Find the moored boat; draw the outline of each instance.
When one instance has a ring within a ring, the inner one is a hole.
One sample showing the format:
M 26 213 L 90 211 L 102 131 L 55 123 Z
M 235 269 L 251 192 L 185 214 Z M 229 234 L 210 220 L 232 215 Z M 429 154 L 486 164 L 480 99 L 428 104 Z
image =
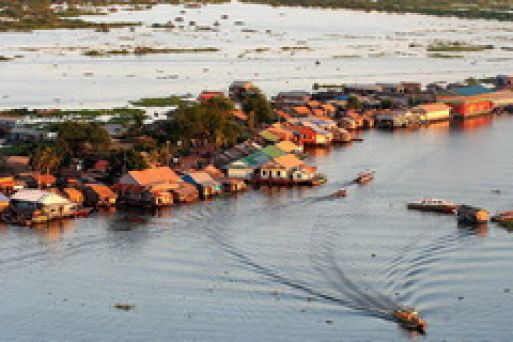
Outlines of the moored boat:
M 417 311 L 413 308 L 402 308 L 404 309 L 399 309 L 392 312 L 392 316 L 403 326 L 408 329 L 413 329 L 418 331 L 424 333 L 427 327 L 427 322 L 421 318 Z
M 458 221 L 464 223 L 473 224 L 482 223 L 486 223 L 490 219 L 488 211 L 484 209 L 470 206 L 466 205 L 460 205 L 457 210 Z
M 354 182 L 360 184 L 365 184 L 371 182 L 374 178 L 375 171 L 364 171 L 359 173 L 354 181 Z
M 419 201 L 407 203 L 407 209 L 416 210 L 434 212 L 452 214 L 456 212 L 458 205 L 452 202 L 440 199 L 426 198 Z
M 331 196 L 336 198 L 340 198 L 348 196 L 347 195 L 347 190 L 344 188 L 338 190 L 333 193 L 332 194 Z
M 506 212 L 501 212 L 491 217 L 491 221 L 493 222 L 502 223 L 506 223 L 510 222 L 513 223 L 513 211 L 504 211 Z

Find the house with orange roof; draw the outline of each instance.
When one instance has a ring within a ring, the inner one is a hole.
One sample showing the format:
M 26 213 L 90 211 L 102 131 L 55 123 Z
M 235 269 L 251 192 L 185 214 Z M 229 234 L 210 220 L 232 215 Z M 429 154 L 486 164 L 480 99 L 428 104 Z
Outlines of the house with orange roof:
M 42 174 L 38 172 L 29 172 L 25 173 L 21 173 L 17 175 L 17 179 L 23 181 L 29 188 L 40 189 L 44 189 L 54 187 L 56 183 L 56 177 L 50 174 Z
M 116 206 L 118 196 L 107 186 L 102 184 L 94 184 L 86 184 L 78 188 L 83 192 L 85 199 L 84 204 L 89 207 L 106 207 L 108 208 Z
M 141 170 L 133 170 L 122 176 L 114 188 L 119 196 L 121 203 L 129 205 L 141 205 L 147 207 L 159 207 L 173 205 L 173 197 L 172 190 L 178 189 L 183 181 L 173 170 L 166 166 L 162 167 L 158 167 Z
M 292 140 L 294 139 L 294 135 L 292 131 L 288 130 L 285 126 L 279 123 L 275 123 L 266 130 L 268 131 L 276 136 L 280 139 L 280 141 Z
M 307 116 L 312 114 L 311 110 L 308 107 L 304 106 L 295 106 L 297 107 L 292 107 L 290 111 L 293 116 Z
M 254 180 L 257 184 L 276 185 L 282 185 L 286 186 L 295 185 L 316 185 L 318 180 L 322 177 L 316 173 L 316 168 L 307 165 L 293 154 L 287 154 L 273 159 L 262 166 Z
M 19 181 L 15 180 L 15 178 L 11 176 L 7 176 L 9 177 L 1 177 L 0 180 L 0 193 L 6 196 L 10 196 L 11 195 L 17 191 L 23 189 L 25 184 L 24 182 Z

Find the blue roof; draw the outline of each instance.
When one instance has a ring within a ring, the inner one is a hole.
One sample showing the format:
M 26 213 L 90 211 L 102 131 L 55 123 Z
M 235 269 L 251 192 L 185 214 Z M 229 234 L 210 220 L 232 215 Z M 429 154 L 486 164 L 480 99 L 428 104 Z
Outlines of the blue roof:
M 343 100 L 348 100 L 349 98 L 349 96 L 347 95 L 339 95 L 341 96 L 336 96 L 335 99 L 338 100 L 345 101 Z
M 485 94 L 492 92 L 494 91 L 490 89 L 480 85 L 475 85 L 477 86 L 473 86 L 459 87 L 453 89 L 453 90 L 457 95 L 464 96 L 471 96 Z

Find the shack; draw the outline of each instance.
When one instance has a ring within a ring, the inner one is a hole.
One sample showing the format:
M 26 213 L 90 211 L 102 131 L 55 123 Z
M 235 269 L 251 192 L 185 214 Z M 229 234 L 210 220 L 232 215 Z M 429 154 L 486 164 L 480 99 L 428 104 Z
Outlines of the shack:
M 115 206 L 117 202 L 117 196 L 108 186 L 101 184 L 86 184 L 79 189 L 84 193 L 85 199 L 85 205 L 96 208 L 99 207 L 105 207 L 109 208 Z
M 63 194 L 70 202 L 81 205 L 84 203 L 85 199 L 84 194 L 79 189 L 73 188 L 63 188 L 62 191 Z
M 197 187 L 198 191 L 199 191 L 202 198 L 205 199 L 215 196 L 221 193 L 222 189 L 222 185 L 211 177 L 209 174 L 203 171 L 191 171 L 182 176 L 183 180 Z

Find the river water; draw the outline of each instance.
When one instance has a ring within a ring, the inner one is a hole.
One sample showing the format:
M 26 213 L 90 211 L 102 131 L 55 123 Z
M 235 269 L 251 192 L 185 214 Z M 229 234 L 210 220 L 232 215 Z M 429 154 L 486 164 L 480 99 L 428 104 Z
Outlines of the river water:
M 0 227 L 0 314 L 2 340 L 17 341 L 369 341 L 414 339 L 436 341 L 509 341 L 511 337 L 513 234 L 491 223 L 478 227 L 459 226 L 454 217 L 408 211 L 405 207 L 406 202 L 432 196 L 485 207 L 491 211 L 513 209 L 511 143 L 513 116 L 480 119 L 459 126 L 439 125 L 413 132 L 390 132 L 371 131 L 362 133 L 363 143 L 310 151 L 309 161 L 329 176 L 329 183 L 319 188 L 253 190 L 238 196 L 164 210 L 154 215 L 122 211 L 96 214 L 91 217 L 39 229 L 4 226 Z M 429 322 L 429 329 L 425 337 L 406 332 L 380 312 L 385 308 L 392 308 L 397 304 L 415 306 Z M 376 181 L 366 186 L 347 185 L 359 170 L 376 169 Z M 345 199 L 330 199 L 325 196 L 345 185 L 349 193 Z M 136 304 L 132 311 L 120 311 L 113 308 L 116 303 Z
M 84 17 L 93 21 L 139 21 L 144 24 L 133 32 L 126 28 L 113 30 L 109 33 L 101 33 L 90 30 L 68 30 L 38 31 L 31 33 L 0 33 L 0 55 L 23 57 L 10 62 L 0 63 L 0 108 L 27 107 L 101 108 L 126 105 L 129 100 L 135 100 L 145 96 L 162 96 L 170 94 L 197 93 L 204 89 L 225 90 L 234 79 L 251 79 L 270 96 L 282 90 L 299 89 L 311 89 L 314 82 L 331 84 L 370 82 L 418 81 L 422 82 L 463 80 L 468 77 L 480 77 L 512 72 L 513 48 L 513 24 L 505 22 L 378 13 L 368 13 L 357 11 L 274 7 L 233 2 L 228 4 L 210 5 L 197 9 L 188 9 L 182 14 L 183 6 L 160 5 L 145 11 L 120 11 L 106 16 Z M 89 49 L 113 50 L 146 46 L 157 48 L 188 48 L 217 47 L 220 51 L 211 53 L 155 54 L 136 56 L 87 57 L 82 54 Z M 431 43 L 460 41 L 472 45 L 493 45 L 494 49 L 478 52 L 448 53 L 462 58 L 430 58 L 427 48 Z M 150 25 L 174 20 L 178 15 L 184 18 L 185 29 L 154 29 Z M 197 25 L 213 27 L 214 22 L 219 21 L 218 32 L 198 32 L 188 24 L 193 20 Z M 289 47 L 308 47 L 309 50 L 283 50 Z M 224 15 L 228 15 L 228 19 L 220 19 Z

